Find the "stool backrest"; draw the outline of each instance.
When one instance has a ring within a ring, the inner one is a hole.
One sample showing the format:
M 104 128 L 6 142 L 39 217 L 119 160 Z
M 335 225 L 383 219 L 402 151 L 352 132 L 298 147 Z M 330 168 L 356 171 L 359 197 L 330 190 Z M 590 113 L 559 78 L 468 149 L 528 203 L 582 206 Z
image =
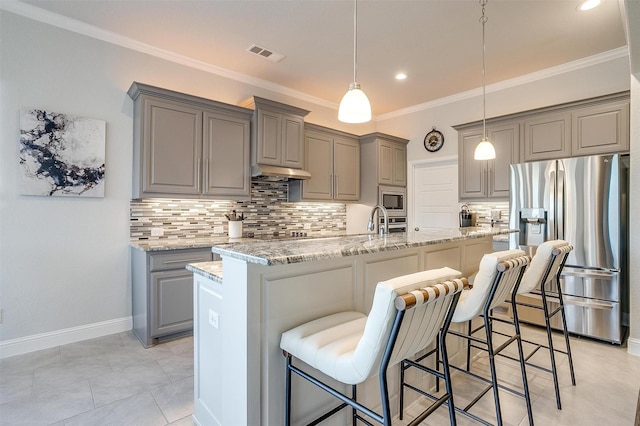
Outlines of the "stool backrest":
M 518 294 L 528 293 L 535 289 L 540 287 L 560 274 L 567 256 L 573 248 L 567 241 L 561 240 L 547 241 L 539 245 L 529 267 L 525 272 L 518 290 Z
M 464 322 L 472 319 L 482 314 L 485 309 L 493 309 L 506 300 L 508 295 L 514 288 L 521 276 L 523 269 L 530 263 L 530 257 L 526 255 L 524 251 L 517 249 L 485 254 L 482 258 L 470 290 L 466 290 L 456 308 L 453 318 L 453 322 Z
M 461 272 L 445 267 L 397 277 L 377 284 L 371 310 L 367 318 L 364 332 L 354 352 L 353 365 L 365 378 L 378 372 L 390 340 L 395 323 L 399 317 L 400 323 L 395 342 L 391 342 L 392 352 L 386 360 L 386 367 L 393 365 L 427 347 L 434 339 L 443 324 L 454 296 L 464 288 L 464 281 L 459 279 Z M 396 308 L 396 299 L 410 292 L 415 302 L 399 302 Z M 404 315 L 397 315 L 400 310 Z

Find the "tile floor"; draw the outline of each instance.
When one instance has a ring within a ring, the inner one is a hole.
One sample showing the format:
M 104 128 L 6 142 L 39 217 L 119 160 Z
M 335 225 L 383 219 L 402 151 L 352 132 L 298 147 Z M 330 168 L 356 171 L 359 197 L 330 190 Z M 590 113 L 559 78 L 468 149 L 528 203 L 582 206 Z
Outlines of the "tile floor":
M 189 337 L 161 344 L 145 350 L 131 332 L 126 332 L 0 360 L 0 425 L 193 425 L 193 339 Z M 566 358 L 560 357 L 560 375 L 563 410 L 556 410 L 551 375 L 528 368 L 535 423 L 539 425 L 633 425 L 640 384 L 640 358 L 627 354 L 626 348 L 587 339 L 573 338 L 572 345 L 578 386 L 571 387 Z M 505 425 L 528 425 L 523 400 L 501 390 Z M 519 368 L 509 360 L 499 359 L 498 364 L 498 378 L 504 382 L 516 387 L 521 385 Z M 454 380 L 454 392 L 457 405 L 463 405 L 478 384 L 457 374 Z M 491 421 L 494 417 L 493 399 L 490 394 L 482 398 L 472 412 Z M 442 408 L 426 420 L 428 424 L 440 425 L 448 423 L 447 410 Z M 538 339 L 544 336 L 539 329 L 527 327 L 523 332 Z M 481 358 L 473 365 L 480 371 L 488 371 L 486 362 Z M 467 418 L 457 415 L 459 425 L 475 424 Z M 407 411 L 406 421 L 418 407 L 414 406 Z

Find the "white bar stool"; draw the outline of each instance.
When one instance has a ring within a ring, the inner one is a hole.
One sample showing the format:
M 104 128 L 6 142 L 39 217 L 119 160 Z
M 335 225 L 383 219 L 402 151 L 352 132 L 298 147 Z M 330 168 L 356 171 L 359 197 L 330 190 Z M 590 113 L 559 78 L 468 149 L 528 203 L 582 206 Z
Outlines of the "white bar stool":
M 530 294 L 534 297 L 538 296 L 541 300 L 540 304 L 525 303 L 516 299 L 515 305 L 542 310 L 544 315 L 547 338 L 547 345 L 522 339 L 525 342 L 536 346 L 525 358 L 527 365 L 551 373 L 553 377 L 557 408 L 561 410 L 561 402 L 555 352 L 567 355 L 572 385 L 576 385 L 573 363 L 564 307 L 562 289 L 560 285 L 560 275 L 569 254 L 574 247 L 564 240 L 552 240 L 539 245 L 529 267 L 523 277 L 517 294 Z M 551 320 L 557 314 L 561 315 L 562 330 L 565 343 L 565 351 L 554 348 L 552 335 Z M 551 369 L 539 365 L 528 361 L 540 348 L 548 349 L 550 358 Z M 557 301 L 558 306 L 551 310 L 548 292 L 555 289 Z
M 451 364 L 450 368 L 464 373 L 469 376 L 488 384 L 474 399 L 463 408 L 455 407 L 456 412 L 460 413 L 478 422 L 487 425 L 496 424 L 503 425 L 499 394 L 499 387 L 524 398 L 530 424 L 533 425 L 533 418 L 522 345 L 518 322 L 513 322 L 515 333 L 505 342 L 494 348 L 493 339 L 493 309 L 503 302 L 512 291 L 516 291 L 526 267 L 531 259 L 521 250 L 508 250 L 484 255 L 480 262 L 479 269 L 473 280 L 471 289 L 463 291 L 458 302 L 451 323 L 468 323 L 468 330 L 466 334 L 449 329 L 447 333 L 467 340 L 467 351 L 466 368 L 459 368 Z M 503 350 L 510 345 L 513 341 L 517 341 L 523 386 L 523 393 L 499 385 L 496 372 L 495 357 Z M 492 389 L 496 415 L 495 423 L 487 421 L 468 411 L 490 390 Z M 491 378 L 487 378 L 471 371 L 471 347 L 486 351 L 488 356 Z M 483 325 L 473 329 L 471 321 L 477 318 L 482 318 Z M 484 338 L 473 335 L 480 330 L 484 330 Z M 439 366 L 440 362 L 436 351 L 436 365 Z M 406 387 L 403 381 L 400 386 Z
M 441 329 L 447 329 L 456 303 L 467 280 L 459 277 L 461 273 L 448 267 L 406 275 L 389 280 L 377 284 L 371 310 L 368 316 L 354 311 L 337 313 L 308 322 L 282 334 L 280 346 L 286 359 L 286 392 L 285 425 L 291 425 L 292 393 L 291 372 L 295 373 L 342 401 L 340 405 L 310 423 L 314 425 L 326 419 L 346 407 L 352 407 L 352 419 L 354 426 L 359 419 L 366 424 L 371 424 L 361 413 L 384 425 L 391 425 L 391 414 L 387 381 L 387 368 L 422 350 L 433 342 Z M 382 415 L 356 401 L 356 386 L 378 373 L 382 407 Z M 347 396 L 319 379 L 315 373 L 311 374 L 293 365 L 293 357 L 341 383 L 352 386 L 352 396 Z M 456 424 L 447 363 L 445 367 L 444 378 L 450 393 L 435 403 L 436 407 L 448 402 L 451 422 Z

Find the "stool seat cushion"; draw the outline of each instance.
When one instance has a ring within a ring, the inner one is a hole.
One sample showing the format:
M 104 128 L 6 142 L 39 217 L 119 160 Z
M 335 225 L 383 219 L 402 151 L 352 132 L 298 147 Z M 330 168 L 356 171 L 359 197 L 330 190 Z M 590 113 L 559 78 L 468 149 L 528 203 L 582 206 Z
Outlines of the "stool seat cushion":
M 525 255 L 524 250 L 516 249 L 485 254 L 481 259 L 478 271 L 473 275 L 472 288 L 467 290 L 463 290 L 453 315 L 452 322 L 456 323 L 469 321 L 481 314 L 485 303 L 491 291 L 492 286 L 497 274 L 497 265 L 507 260 Z
M 369 316 L 359 312 L 351 311 L 337 313 L 308 322 L 283 333 L 280 345 L 282 349 L 310 366 L 343 383 L 352 385 L 362 383 L 369 377 L 376 374 L 389 336 L 396 311 L 394 303 L 397 295 L 458 277 L 462 273 L 446 267 L 399 277 L 377 284 L 372 307 Z
M 347 364 L 347 371 L 344 371 L 344 363 L 349 361 L 353 357 L 353 353 L 363 335 L 367 318 L 363 313 L 352 311 L 347 311 L 320 318 L 304 324 L 286 332 L 282 336 L 280 345 L 283 350 L 290 353 L 310 366 L 346 383 L 354 382 L 359 383 L 365 379 L 356 371 L 352 371 L 351 366 Z
M 561 240 L 554 240 L 550 241 L 547 241 L 539 245 L 533 258 L 529 266 L 525 272 L 518 290 L 518 294 L 526 294 L 540 287 L 544 275 L 549 265 L 553 250 L 568 245 L 567 241 Z M 550 274 L 549 279 L 555 278 L 553 274 Z

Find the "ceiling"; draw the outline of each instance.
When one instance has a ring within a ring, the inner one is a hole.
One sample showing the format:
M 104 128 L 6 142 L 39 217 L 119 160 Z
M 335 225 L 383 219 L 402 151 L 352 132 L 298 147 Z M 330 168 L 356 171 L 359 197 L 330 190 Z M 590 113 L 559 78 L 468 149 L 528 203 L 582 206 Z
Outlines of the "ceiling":
M 170 52 L 267 82 L 272 89 L 274 84 L 321 100 L 336 107 L 353 78 L 353 1 L 333 0 L 20 0 L 25 3 L 129 38 Z M 477 0 L 359 0 L 358 5 L 358 81 L 371 101 L 374 115 L 385 114 L 480 87 L 482 83 L 482 27 L 480 23 L 481 7 Z M 575 10 L 579 0 L 489 0 L 486 9 L 486 79 L 488 84 L 513 78 L 620 48 L 627 45 L 618 0 L 604 0 L 598 8 L 585 12 Z M 246 51 L 253 43 L 285 55 L 285 59 L 275 63 Z M 401 70 L 409 76 L 405 81 L 396 81 L 393 76 Z

